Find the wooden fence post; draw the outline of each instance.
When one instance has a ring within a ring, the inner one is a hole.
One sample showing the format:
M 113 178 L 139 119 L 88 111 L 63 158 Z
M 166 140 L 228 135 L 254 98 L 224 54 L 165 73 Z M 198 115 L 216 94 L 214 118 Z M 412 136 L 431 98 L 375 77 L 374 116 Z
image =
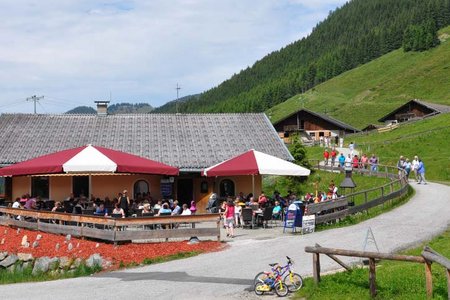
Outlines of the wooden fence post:
M 313 277 L 316 284 L 318 284 L 320 281 L 320 260 L 319 253 L 313 253 Z
M 431 262 L 427 261 L 424 263 L 425 269 L 426 286 L 426 290 L 427 298 L 432 298 L 433 292 L 432 276 L 431 267 Z
M 369 280 L 370 294 L 373 299 L 375 297 L 377 293 L 376 288 L 376 276 L 375 263 L 375 259 L 373 258 L 369 258 Z
M 448 272 L 446 272 L 447 274 L 447 283 L 448 295 L 448 299 L 450 299 L 450 269 L 445 270 Z

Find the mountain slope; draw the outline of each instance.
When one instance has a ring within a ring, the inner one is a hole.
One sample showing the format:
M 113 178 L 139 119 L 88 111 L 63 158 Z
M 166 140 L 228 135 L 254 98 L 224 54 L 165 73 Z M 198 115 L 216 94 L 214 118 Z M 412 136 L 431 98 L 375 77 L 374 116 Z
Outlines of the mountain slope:
M 353 0 L 332 12 L 324 21 L 319 23 L 308 37 L 287 46 L 266 56 L 251 67 L 243 70 L 218 86 L 202 93 L 198 99 L 187 101 L 178 107 L 181 112 L 256 112 L 263 111 L 276 104 L 280 103 L 297 94 L 307 90 L 339 74 L 356 67 L 393 50 L 401 47 L 404 31 L 409 25 L 414 24 L 432 23 L 438 29 L 450 24 L 450 0 Z M 158 112 L 174 112 L 174 106 L 167 105 L 159 108 Z
M 440 37 L 445 38 L 438 47 L 422 52 L 404 52 L 400 50 L 394 51 L 357 68 L 340 75 L 324 83 L 317 86 L 306 93 L 295 96 L 284 102 L 266 111 L 272 122 L 277 121 L 303 106 L 317 112 L 325 112 L 334 117 L 358 128 L 362 128 L 371 123 L 377 123 L 377 120 L 409 100 L 416 98 L 429 102 L 450 105 L 450 26 L 440 31 Z

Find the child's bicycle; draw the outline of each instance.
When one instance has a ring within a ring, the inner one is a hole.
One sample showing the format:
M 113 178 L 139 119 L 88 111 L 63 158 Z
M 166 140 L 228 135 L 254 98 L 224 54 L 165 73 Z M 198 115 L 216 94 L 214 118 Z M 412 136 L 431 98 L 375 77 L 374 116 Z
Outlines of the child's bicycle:
M 259 278 L 257 283 L 256 281 L 254 286 L 254 290 L 257 295 L 261 295 L 267 292 L 274 290 L 276 294 L 280 297 L 286 296 L 289 292 L 288 287 L 284 283 L 280 272 L 282 267 L 276 264 L 270 264 L 275 270 L 263 279 Z
M 285 266 L 281 266 L 277 263 L 271 264 L 272 270 L 269 272 L 261 272 L 256 275 L 254 279 L 254 283 L 255 287 L 258 282 L 264 282 L 268 278 L 273 277 L 274 273 L 278 272 L 283 279 L 284 286 L 287 286 L 290 292 L 298 291 L 303 285 L 303 280 L 301 276 L 293 271 L 292 266 L 294 262 L 290 257 L 286 256 L 288 261 Z

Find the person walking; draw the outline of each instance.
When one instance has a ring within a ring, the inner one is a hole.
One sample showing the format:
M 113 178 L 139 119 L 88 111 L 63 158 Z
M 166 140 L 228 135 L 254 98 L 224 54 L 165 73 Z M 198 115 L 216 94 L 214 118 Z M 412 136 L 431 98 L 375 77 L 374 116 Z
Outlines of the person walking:
M 397 163 L 398 174 L 399 178 L 403 177 L 405 172 L 405 160 L 403 156 L 400 156 L 399 161 Z
M 119 204 L 120 208 L 122 208 L 124 212 L 125 217 L 128 216 L 129 208 L 130 204 L 130 200 L 127 193 L 127 190 L 125 189 L 122 194 L 119 200 Z
M 325 165 L 328 165 L 329 158 L 330 154 L 327 148 L 325 148 L 323 155 L 325 163 Z
M 234 238 L 235 214 L 235 208 L 234 204 L 232 200 L 229 200 L 226 205 L 225 211 L 224 214 L 225 225 L 227 234 L 227 238 L 228 237 Z
M 331 163 L 332 167 L 334 167 L 336 159 L 337 153 L 334 147 L 331 152 Z
M 343 153 L 340 153 L 339 159 L 337 160 L 339 160 L 339 164 L 342 169 L 344 168 L 345 161 L 346 159 Z
M 378 161 L 379 163 L 377 156 L 376 158 L 375 154 L 372 154 L 371 159 L 370 157 L 369 162 L 371 169 L 372 172 L 377 172 L 378 168 Z
M 419 162 L 417 171 L 419 178 L 419 180 L 418 184 L 424 183 L 422 184 L 427 184 L 425 178 L 425 167 L 423 162 L 419 157 L 418 162 Z
M 419 166 L 419 160 L 417 155 L 416 155 L 411 163 L 411 168 L 414 173 L 415 180 L 418 182 L 419 182 L 419 176 L 417 171 Z

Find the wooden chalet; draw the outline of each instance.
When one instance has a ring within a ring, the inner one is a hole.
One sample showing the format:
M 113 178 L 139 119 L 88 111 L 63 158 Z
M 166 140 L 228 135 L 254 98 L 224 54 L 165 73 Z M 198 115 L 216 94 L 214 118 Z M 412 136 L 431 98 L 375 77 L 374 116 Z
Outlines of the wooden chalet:
M 379 119 L 379 122 L 389 122 L 393 121 L 402 122 L 417 118 L 421 118 L 426 116 L 431 115 L 450 112 L 450 106 L 426 102 L 418 99 L 414 99 L 409 101 L 385 116 Z
M 352 133 L 359 132 L 359 130 L 351 126 L 329 116 L 325 114 L 318 113 L 307 109 L 301 109 L 294 112 L 281 120 L 277 121 L 274 126 L 280 137 L 284 138 L 287 143 L 291 134 L 296 133 L 305 136 L 317 141 L 322 137 L 328 137 L 343 136 L 348 133 Z

